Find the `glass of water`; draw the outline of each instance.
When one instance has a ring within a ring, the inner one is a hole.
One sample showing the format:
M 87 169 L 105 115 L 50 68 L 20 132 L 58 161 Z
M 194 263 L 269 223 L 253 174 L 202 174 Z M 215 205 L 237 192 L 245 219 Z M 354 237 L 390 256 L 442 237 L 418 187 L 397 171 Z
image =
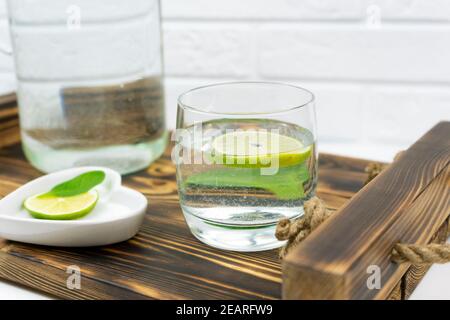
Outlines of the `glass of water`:
M 314 195 L 317 181 L 316 119 L 313 94 L 307 90 L 295 86 L 277 83 L 257 82 L 237 82 L 211 85 L 190 90 L 180 96 L 178 102 L 177 129 L 174 133 L 175 146 L 171 155 L 177 166 L 177 179 L 181 208 L 192 233 L 201 241 L 214 247 L 236 251 L 262 251 L 282 246 L 284 242 L 275 239 L 276 224 L 282 218 L 296 219 L 303 215 L 303 203 Z

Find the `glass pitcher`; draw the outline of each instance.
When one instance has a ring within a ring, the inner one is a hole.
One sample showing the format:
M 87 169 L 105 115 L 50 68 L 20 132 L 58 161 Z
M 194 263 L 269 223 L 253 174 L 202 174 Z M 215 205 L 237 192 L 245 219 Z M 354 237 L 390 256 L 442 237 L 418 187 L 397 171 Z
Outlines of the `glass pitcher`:
M 70 167 L 90 165 L 110 167 L 124 174 L 143 169 L 163 153 L 167 142 L 165 123 L 160 11 L 159 0 L 8 0 L 9 19 L 18 86 L 17 90 L 23 150 L 29 161 L 41 171 L 50 172 Z

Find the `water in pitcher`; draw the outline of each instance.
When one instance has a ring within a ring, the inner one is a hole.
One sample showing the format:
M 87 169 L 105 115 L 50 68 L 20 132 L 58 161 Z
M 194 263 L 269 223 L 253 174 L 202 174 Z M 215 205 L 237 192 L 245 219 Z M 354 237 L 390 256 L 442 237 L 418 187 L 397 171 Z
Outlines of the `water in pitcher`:
M 12 39 L 18 82 L 18 97 L 23 148 L 27 157 L 34 166 L 45 172 L 49 172 L 75 166 L 93 165 L 106 166 L 123 173 L 129 173 L 146 167 L 164 151 L 167 139 L 164 115 L 164 96 L 161 53 L 159 0 L 135 1 L 132 7 L 127 2 L 111 0 L 39 1 L 13 1 L 8 1 Z

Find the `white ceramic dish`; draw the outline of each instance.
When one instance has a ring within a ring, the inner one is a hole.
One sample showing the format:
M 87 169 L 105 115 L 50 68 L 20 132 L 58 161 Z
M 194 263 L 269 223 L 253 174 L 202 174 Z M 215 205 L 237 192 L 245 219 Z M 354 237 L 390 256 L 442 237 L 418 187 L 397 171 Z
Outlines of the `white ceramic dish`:
M 100 246 L 124 241 L 132 237 L 138 232 L 143 220 L 147 206 L 147 200 L 140 192 L 121 186 L 121 177 L 116 171 L 102 167 L 78 167 L 49 174 L 36 179 L 24 185 L 0 200 L 0 238 L 41 245 L 73 247 Z M 49 220 L 35 219 L 23 208 L 22 203 L 27 197 L 50 190 L 54 186 L 78 175 L 91 170 L 103 170 L 106 175 L 104 182 L 95 188 L 99 193 L 100 197 L 94 210 L 86 216 L 77 220 Z

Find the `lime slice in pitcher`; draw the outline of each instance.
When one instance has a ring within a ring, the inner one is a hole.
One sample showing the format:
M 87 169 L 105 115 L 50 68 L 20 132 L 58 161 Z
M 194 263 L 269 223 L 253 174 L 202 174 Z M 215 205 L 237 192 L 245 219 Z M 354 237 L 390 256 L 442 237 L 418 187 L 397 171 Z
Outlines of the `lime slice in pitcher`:
M 64 197 L 60 197 L 49 194 L 42 194 L 30 197 L 25 200 L 24 205 L 25 209 L 35 218 L 41 219 L 60 220 L 69 220 L 81 218 L 94 209 L 98 199 L 98 194 L 95 190 L 72 196 Z
M 224 134 L 217 137 L 212 141 L 213 157 L 215 163 L 221 163 L 227 166 L 232 166 L 248 168 L 259 168 L 268 167 L 276 161 L 280 167 L 285 167 L 300 164 L 310 157 L 312 150 L 311 145 L 306 146 L 300 141 L 294 138 L 276 133 L 264 130 L 259 131 L 255 130 L 248 130 L 246 131 L 236 131 Z

